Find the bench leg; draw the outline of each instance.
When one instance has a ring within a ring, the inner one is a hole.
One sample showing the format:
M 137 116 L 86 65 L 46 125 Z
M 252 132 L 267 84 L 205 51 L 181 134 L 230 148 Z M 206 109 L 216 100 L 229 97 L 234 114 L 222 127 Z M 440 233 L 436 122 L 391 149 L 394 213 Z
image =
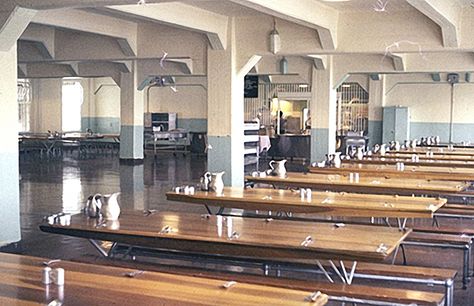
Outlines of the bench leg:
M 108 257 L 108 253 L 100 246 L 98 242 L 92 239 L 89 239 L 89 241 L 96 249 L 102 256 L 107 257 Z
M 400 245 L 398 245 L 395 250 L 392 260 L 391 264 L 394 265 L 400 248 Z
M 405 245 L 401 244 L 400 247 L 402 251 L 403 261 L 403 265 L 407 265 L 407 259 L 404 246 Z
M 470 248 L 467 247 L 463 249 L 463 275 L 462 277 L 463 289 L 467 289 L 467 284 L 469 280 L 469 258 Z
M 328 273 L 322 265 L 318 259 L 316 262 L 316 263 L 318 267 L 324 274 L 328 280 L 332 283 L 334 283 L 334 282 L 331 277 L 330 277 Z
M 454 281 L 451 279 L 450 279 L 446 281 L 445 286 L 445 306 L 453 306 L 454 298 Z

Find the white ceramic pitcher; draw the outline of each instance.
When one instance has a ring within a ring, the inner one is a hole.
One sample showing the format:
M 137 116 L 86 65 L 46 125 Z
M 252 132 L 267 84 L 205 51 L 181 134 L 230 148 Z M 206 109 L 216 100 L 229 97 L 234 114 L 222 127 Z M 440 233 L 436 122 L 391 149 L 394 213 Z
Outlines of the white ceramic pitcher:
M 120 194 L 120 192 L 119 192 L 108 195 L 103 195 L 100 200 L 102 202 L 101 207 L 101 212 L 105 220 L 118 220 L 121 211 L 117 198 Z
M 88 197 L 88 198 L 84 212 L 90 218 L 100 218 L 101 208 L 102 204 L 100 200 L 102 196 L 101 194 L 96 194 Z
M 272 174 L 281 178 L 287 177 L 286 176 L 287 172 L 285 167 L 285 163 L 288 161 L 286 159 L 279 161 L 275 161 L 273 160 L 269 162 L 269 165 L 272 171 Z
M 221 194 L 223 191 L 224 187 L 223 176 L 225 173 L 225 171 L 221 171 L 223 172 L 211 173 L 211 180 L 209 184 L 209 189 L 214 191 L 219 194 Z

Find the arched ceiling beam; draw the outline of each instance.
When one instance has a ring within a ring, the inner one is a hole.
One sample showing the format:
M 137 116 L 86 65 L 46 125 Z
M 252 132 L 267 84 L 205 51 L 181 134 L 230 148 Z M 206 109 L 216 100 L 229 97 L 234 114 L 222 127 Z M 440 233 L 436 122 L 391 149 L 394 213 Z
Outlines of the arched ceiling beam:
M 177 2 L 171 3 L 162 3 L 142 5 L 135 5 L 113 6 L 108 7 L 108 10 L 130 14 L 136 17 L 186 29 L 199 32 L 206 34 L 213 49 L 223 50 L 227 44 L 227 33 L 228 17 L 189 5 Z
M 442 33 L 443 45 L 446 47 L 459 47 L 460 42 L 459 41 L 459 25 L 461 8 L 456 1 L 436 0 L 407 0 L 407 2 L 440 26 Z
M 338 11 L 313 0 L 300 0 L 296 1 L 292 0 L 230 0 L 233 2 L 253 9 L 266 14 L 270 15 L 314 29 L 318 32 L 319 38 L 323 49 L 330 50 L 336 49 L 337 45 L 337 35 Z

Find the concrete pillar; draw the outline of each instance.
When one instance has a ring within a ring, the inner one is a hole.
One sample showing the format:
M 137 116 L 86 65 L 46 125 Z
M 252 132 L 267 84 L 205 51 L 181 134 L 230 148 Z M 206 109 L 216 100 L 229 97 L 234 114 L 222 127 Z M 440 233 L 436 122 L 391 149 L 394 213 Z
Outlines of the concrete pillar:
M 138 84 L 137 63 L 134 63 L 132 71 L 128 73 L 122 73 L 120 85 L 121 91 L 120 100 L 121 98 L 121 122 L 120 145 L 120 159 L 126 162 L 139 163 L 143 161 L 144 155 L 143 149 L 144 117 L 144 102 L 143 91 L 137 91 Z
M 18 113 L 17 90 L 17 49 L 15 44 L 8 52 L 0 52 L 0 67 L 2 67 L 2 73 L 0 73 L 0 91 L 2 110 L 0 113 L 0 130 L 2 130 L 2 144 L 0 147 L 0 183 L 1 187 L 0 198 L 0 222 L 1 226 L 0 235 L 0 245 L 7 244 L 21 240 L 19 209 L 19 168 L 18 161 L 19 157 L 18 148 Z
M 381 75 L 379 80 L 374 80 L 369 77 L 369 104 L 368 102 L 369 112 L 368 132 L 369 142 L 369 148 L 376 144 L 382 144 L 382 126 L 383 120 L 382 116 L 383 112 L 383 107 L 385 104 L 385 81 L 386 79 L 384 75 Z
M 126 165 L 122 164 L 120 167 L 120 189 L 121 193 L 120 200 L 120 205 L 122 210 L 136 210 L 143 211 L 149 208 L 145 207 L 144 192 L 145 188 L 144 181 L 144 165 Z
M 210 172 L 225 171 L 224 182 L 227 186 L 243 186 L 244 178 L 244 131 L 243 127 L 244 121 L 244 77 L 253 66 L 259 61 L 261 57 L 254 56 L 244 62 L 243 68 L 238 67 L 238 62 L 236 46 L 234 18 L 229 20 L 227 47 L 226 50 L 208 50 L 208 144 L 208 168 Z
M 320 161 L 324 159 L 326 154 L 335 152 L 336 146 L 336 90 L 334 87 L 334 82 L 332 58 L 330 55 L 327 60 L 327 65 L 325 69 L 318 69 L 313 66 L 312 77 L 312 85 L 311 114 L 311 162 Z

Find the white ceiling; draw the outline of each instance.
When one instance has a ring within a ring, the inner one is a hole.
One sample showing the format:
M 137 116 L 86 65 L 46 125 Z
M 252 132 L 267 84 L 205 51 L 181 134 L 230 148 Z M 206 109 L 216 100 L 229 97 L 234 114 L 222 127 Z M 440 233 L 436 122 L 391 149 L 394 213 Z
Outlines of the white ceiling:
M 375 11 L 385 9 L 385 12 L 396 11 L 400 11 L 413 9 L 414 8 L 405 1 L 407 0 L 351 0 L 347 1 L 321 0 L 317 0 L 317 1 L 326 5 L 334 8 L 340 11 Z
M 340 11 L 381 11 L 384 7 L 384 11 L 388 13 L 391 11 L 401 11 L 410 10 L 414 8 L 404 0 L 315 0 L 326 5 L 334 8 Z M 450 1 L 459 3 L 462 7 L 472 6 L 473 0 L 442 0 L 445 1 Z
M 184 3 L 192 5 L 196 7 L 200 8 L 219 14 L 227 16 L 236 17 L 253 15 L 262 15 L 258 11 L 236 4 L 232 2 L 220 0 L 185 0 Z

